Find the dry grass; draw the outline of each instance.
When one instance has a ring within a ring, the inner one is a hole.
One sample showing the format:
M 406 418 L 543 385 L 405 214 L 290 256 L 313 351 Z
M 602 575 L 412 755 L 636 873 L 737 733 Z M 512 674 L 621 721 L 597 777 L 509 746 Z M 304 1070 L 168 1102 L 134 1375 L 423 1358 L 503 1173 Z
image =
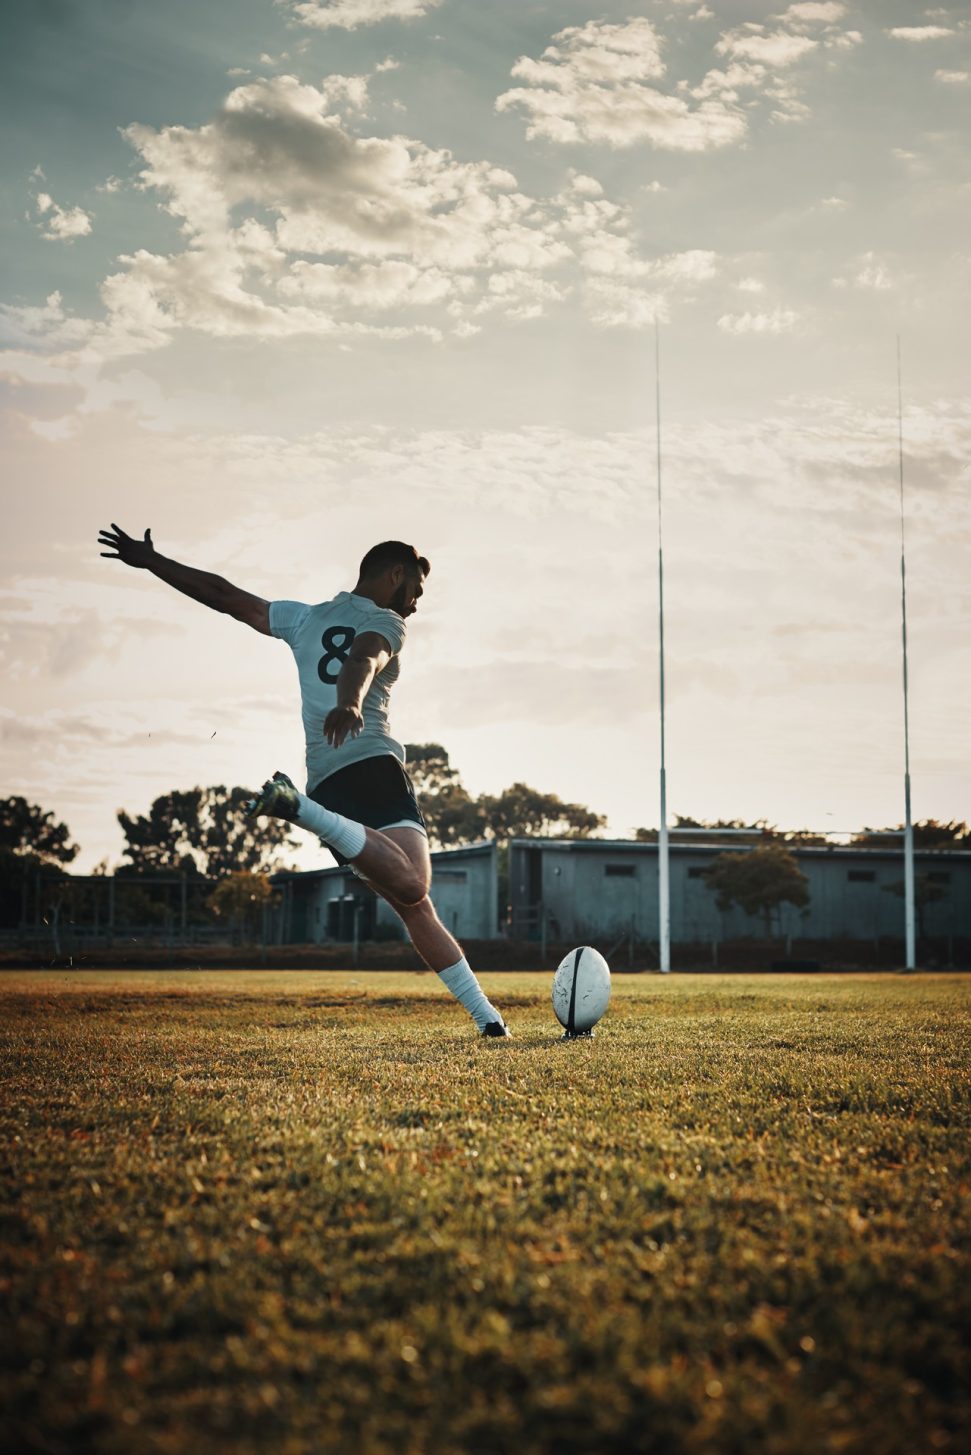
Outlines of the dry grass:
M 966 977 L 618 977 L 612 1008 L 593 1043 L 560 1044 L 548 1004 L 549 976 L 483 977 L 517 1031 L 514 1043 L 481 1042 L 433 977 L 392 974 L 47 973 L 8 975 L 0 983 L 4 1083 L 2 1249 L 6 1449 L 39 1452 L 396 1452 L 737 1452 L 777 1455 L 832 1451 L 905 1455 L 962 1445 L 971 1413 L 965 1331 L 969 1324 L 969 1024 Z

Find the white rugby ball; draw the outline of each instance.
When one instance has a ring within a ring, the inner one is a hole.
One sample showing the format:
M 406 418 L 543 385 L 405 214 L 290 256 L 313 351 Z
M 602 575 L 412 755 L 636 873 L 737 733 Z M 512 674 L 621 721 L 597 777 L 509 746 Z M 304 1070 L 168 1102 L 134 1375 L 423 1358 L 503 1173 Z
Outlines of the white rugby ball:
M 609 967 L 603 956 L 592 947 L 584 946 L 572 950 L 561 962 L 554 975 L 552 991 L 552 1003 L 557 1018 L 569 1036 L 589 1032 L 602 1018 L 608 1007 L 611 991 L 611 980 Z

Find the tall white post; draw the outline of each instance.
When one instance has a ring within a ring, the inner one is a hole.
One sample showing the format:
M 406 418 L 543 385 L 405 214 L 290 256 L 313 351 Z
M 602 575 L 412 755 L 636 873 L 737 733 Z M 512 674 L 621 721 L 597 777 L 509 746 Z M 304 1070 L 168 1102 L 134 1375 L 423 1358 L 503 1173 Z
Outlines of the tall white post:
M 670 973 L 670 917 L 669 850 L 666 793 L 665 675 L 664 634 L 663 530 L 662 507 L 660 375 L 659 327 L 655 316 L 656 427 L 657 463 L 658 567 L 659 636 L 660 783 L 660 820 L 658 850 L 659 946 L 659 969 L 664 974 Z
M 902 424 L 902 376 L 900 338 L 898 334 L 897 339 L 898 424 L 898 444 L 901 544 L 900 564 L 904 719 L 905 772 L 904 779 L 905 816 L 904 839 L 906 970 L 913 971 L 916 967 L 915 881 L 909 746 L 909 702 L 906 592 L 904 482 L 903 429 Z

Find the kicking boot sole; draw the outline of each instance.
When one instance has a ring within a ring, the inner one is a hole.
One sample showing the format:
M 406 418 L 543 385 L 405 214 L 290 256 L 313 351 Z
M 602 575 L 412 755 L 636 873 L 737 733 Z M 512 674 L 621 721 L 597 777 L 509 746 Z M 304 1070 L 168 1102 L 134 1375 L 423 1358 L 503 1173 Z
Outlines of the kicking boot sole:
M 285 775 L 278 773 L 265 783 L 257 795 L 246 805 L 245 816 L 248 820 L 263 816 L 269 816 L 292 822 L 296 819 L 299 804 L 295 785 Z

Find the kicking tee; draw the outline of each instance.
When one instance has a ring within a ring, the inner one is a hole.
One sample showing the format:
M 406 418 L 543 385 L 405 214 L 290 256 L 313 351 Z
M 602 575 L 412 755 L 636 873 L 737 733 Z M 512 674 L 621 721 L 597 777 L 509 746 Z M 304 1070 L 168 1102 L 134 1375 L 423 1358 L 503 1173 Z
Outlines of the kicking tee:
M 404 747 L 390 735 L 388 709 L 391 689 L 400 674 L 399 655 L 406 636 L 405 620 L 391 609 L 381 608 L 367 598 L 345 590 L 329 601 L 314 606 L 287 600 L 271 601 L 269 608 L 270 633 L 289 644 L 297 664 L 302 701 L 302 713 L 306 744 L 307 788 L 309 793 L 324 779 L 355 762 L 390 753 L 405 763 Z M 379 633 L 393 654 L 384 669 L 376 675 L 366 695 L 362 709 L 364 727 L 358 736 L 350 736 L 336 749 L 323 736 L 323 722 L 337 703 L 337 680 L 355 637 L 364 632 Z

